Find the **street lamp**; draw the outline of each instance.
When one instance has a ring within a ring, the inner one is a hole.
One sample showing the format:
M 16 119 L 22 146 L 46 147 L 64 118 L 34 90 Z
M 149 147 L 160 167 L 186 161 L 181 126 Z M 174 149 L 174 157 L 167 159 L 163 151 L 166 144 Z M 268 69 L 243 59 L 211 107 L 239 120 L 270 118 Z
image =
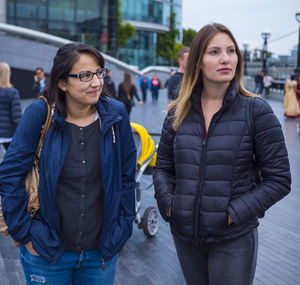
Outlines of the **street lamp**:
M 294 71 L 296 75 L 300 75 L 300 25 L 299 26 L 299 31 L 298 46 L 297 61 L 297 66 L 295 70 Z M 297 12 L 295 15 L 297 22 L 300 24 L 300 12 Z
M 247 44 L 243 44 L 244 49 L 244 53 L 243 58 L 244 56 L 244 74 L 245 76 L 248 75 L 247 67 L 248 53 L 247 49 L 249 45 Z
M 263 65 L 262 70 L 265 74 L 268 70 L 267 69 L 267 42 L 271 35 L 271 33 L 267 31 L 265 31 L 261 33 L 261 35 L 264 41 L 263 48 L 263 59 L 262 57 Z

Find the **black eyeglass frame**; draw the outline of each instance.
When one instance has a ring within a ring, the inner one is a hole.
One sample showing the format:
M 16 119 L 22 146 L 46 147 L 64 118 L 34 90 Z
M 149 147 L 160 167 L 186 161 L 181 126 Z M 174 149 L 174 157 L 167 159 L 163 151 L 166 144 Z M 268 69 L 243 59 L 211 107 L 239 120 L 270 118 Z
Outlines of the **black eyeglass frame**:
M 87 82 L 91 81 L 94 77 L 95 74 L 99 80 L 105 77 L 106 73 L 106 68 L 101 68 L 97 70 L 95 71 L 97 72 L 85 71 L 81 72 L 77 74 L 65 74 L 65 77 L 70 77 L 77 78 L 81 81 L 83 82 Z M 91 78 L 87 80 L 82 80 L 81 76 L 87 73 L 92 74 Z

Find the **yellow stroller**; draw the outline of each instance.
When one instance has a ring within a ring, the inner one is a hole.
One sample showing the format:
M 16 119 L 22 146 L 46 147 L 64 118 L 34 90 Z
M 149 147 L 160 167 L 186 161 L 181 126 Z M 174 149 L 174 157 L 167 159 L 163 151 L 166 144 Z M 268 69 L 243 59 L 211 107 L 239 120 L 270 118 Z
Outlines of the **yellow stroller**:
M 156 207 L 152 206 L 147 207 L 142 217 L 140 213 L 141 203 L 141 193 L 142 189 L 140 185 L 143 173 L 144 174 L 152 175 L 152 171 L 154 166 L 155 166 L 157 153 L 156 152 L 157 148 L 154 143 L 151 137 L 143 126 L 135 123 L 131 123 L 131 126 L 135 143 L 137 150 L 137 165 L 136 180 L 137 184 L 136 191 L 136 218 L 135 222 L 137 223 L 139 229 L 143 229 L 144 234 L 148 237 L 153 237 L 157 233 L 159 225 L 159 213 Z M 153 183 L 146 188 L 142 190 L 148 189 L 153 185 Z

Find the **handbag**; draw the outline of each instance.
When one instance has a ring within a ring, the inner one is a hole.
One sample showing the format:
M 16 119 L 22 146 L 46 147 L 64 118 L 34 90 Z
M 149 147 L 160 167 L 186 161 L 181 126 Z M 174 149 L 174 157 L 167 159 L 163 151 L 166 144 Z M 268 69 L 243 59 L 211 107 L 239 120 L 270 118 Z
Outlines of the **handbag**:
M 38 97 L 45 100 L 48 109 L 47 113 L 47 117 L 41 131 L 41 135 L 39 141 L 34 157 L 31 171 L 28 173 L 25 179 L 25 190 L 28 196 L 28 202 L 27 209 L 31 216 L 33 218 L 37 212 L 40 208 L 39 199 L 38 189 L 39 183 L 39 163 L 44 139 L 49 129 L 51 124 L 51 120 L 52 110 L 45 97 L 43 96 Z M 0 202 L 0 233 L 9 236 L 8 228 L 5 221 L 2 210 L 1 199 Z
M 129 101 L 129 105 L 130 107 L 134 107 L 135 105 L 135 101 L 134 103 L 133 99 Z

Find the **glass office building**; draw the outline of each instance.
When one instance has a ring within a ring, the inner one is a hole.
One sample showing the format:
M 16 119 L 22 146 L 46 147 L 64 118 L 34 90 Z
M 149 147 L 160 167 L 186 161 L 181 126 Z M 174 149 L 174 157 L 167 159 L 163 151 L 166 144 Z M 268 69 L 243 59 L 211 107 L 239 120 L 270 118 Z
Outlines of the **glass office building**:
M 181 43 L 182 37 L 181 17 L 182 5 L 182 0 L 172 0 L 168 1 L 156 0 L 122 0 L 121 11 L 124 19 L 136 28 L 136 34 L 129 40 L 124 48 L 119 49 L 119 58 L 124 61 L 142 68 L 146 66 L 157 64 L 156 49 L 157 33 L 163 33 L 169 30 L 170 18 L 171 10 L 176 14 L 175 23 L 176 27 L 180 32 L 177 40 Z
M 116 55 L 117 11 L 117 0 L 96 0 L 92 1 L 78 0 L 6 0 L 6 19 L 7 23 L 32 29 L 52 34 L 75 41 L 81 41 L 92 45 L 104 52 L 108 53 L 112 55 Z
M 136 29 L 135 35 L 129 40 L 124 48 L 117 50 L 118 0 L 91 0 L 87 1 L 83 0 L 0 0 L 1 2 L 6 1 L 6 23 L 33 29 L 52 34 L 75 41 L 81 41 L 92 45 L 104 52 L 116 57 L 118 52 L 118 58 L 129 64 L 143 67 L 156 64 L 156 47 L 157 33 L 168 31 L 171 10 L 176 13 L 176 26 L 181 32 L 181 20 L 182 0 L 158 1 L 160 0 L 121 0 L 121 9 L 124 20 L 132 24 Z

